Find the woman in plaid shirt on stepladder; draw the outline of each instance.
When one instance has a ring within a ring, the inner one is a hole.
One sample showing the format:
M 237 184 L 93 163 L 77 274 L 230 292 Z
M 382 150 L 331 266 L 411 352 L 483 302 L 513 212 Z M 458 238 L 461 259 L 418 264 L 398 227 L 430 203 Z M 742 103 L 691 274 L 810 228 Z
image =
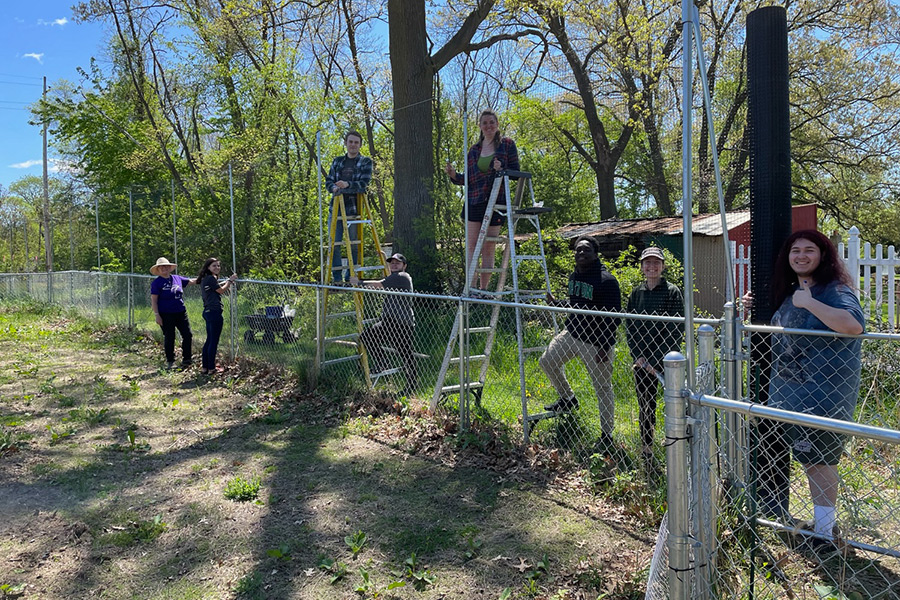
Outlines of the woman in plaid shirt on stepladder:
M 471 263 L 478 235 L 486 210 L 494 180 L 498 173 L 504 170 L 520 170 L 517 147 L 512 139 L 501 136 L 498 117 L 492 110 L 484 110 L 479 116 L 479 127 L 481 132 L 478 142 L 472 146 L 467 154 L 467 169 L 468 181 L 467 190 L 468 204 L 463 213 L 466 217 L 467 237 L 466 270 Z M 495 260 L 495 242 L 485 241 L 482 246 L 481 267 L 485 269 L 493 268 Z M 487 232 L 487 237 L 496 237 L 504 220 L 503 216 L 494 211 Z M 462 174 L 457 173 L 452 163 L 448 162 L 444 168 L 452 183 L 463 186 L 466 182 Z M 490 281 L 491 273 L 487 272 L 469 283 L 479 289 L 487 289 Z M 501 186 L 497 200 L 497 204 L 505 204 L 505 192 Z

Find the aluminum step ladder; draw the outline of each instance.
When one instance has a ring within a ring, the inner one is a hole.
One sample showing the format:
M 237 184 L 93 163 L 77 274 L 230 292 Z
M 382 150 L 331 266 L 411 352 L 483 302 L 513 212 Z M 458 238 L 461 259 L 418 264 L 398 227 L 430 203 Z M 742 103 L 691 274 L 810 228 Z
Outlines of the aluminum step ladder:
M 525 361 L 529 354 L 545 351 L 546 347 L 525 347 L 521 304 L 537 300 L 542 302 L 551 289 L 539 216 L 551 210 L 535 203 L 531 173 L 518 171 L 503 171 L 495 179 L 470 263 L 467 267 L 467 281 L 470 285 L 481 273 L 498 274 L 494 288 L 488 291 L 482 290 L 479 295 L 497 301 L 515 302 L 517 345 L 522 406 L 526 421 L 526 436 L 528 419 L 525 379 Z M 458 308 L 445 351 L 431 401 L 431 411 L 435 410 L 443 398 L 449 395 L 471 393 L 478 404 L 486 380 L 502 305 L 492 302 L 488 325 L 470 326 L 469 302 L 462 302 Z M 516 252 L 515 237 L 519 225 L 527 221 L 533 226 L 538 242 L 538 254 L 521 255 Z M 519 284 L 519 269 L 528 262 L 538 262 L 543 273 L 544 288 L 537 290 L 522 290 Z M 496 242 L 503 252 L 500 266 L 490 269 L 477 267 L 483 244 L 487 242 Z M 487 232 L 494 209 L 508 217 L 506 236 L 488 237 Z M 483 338 L 484 343 L 482 352 L 473 355 L 468 352 L 474 338 Z M 447 385 L 447 379 L 453 365 L 459 366 L 458 383 Z M 510 199 L 510 179 L 518 180 L 514 197 Z M 529 207 L 522 206 L 526 188 L 529 193 Z M 501 187 L 504 191 L 506 202 L 498 204 Z M 558 327 L 553 313 L 554 335 Z
M 347 269 L 355 277 L 367 273 L 377 273 L 386 277 L 389 273 L 370 208 L 365 193 L 357 193 L 357 214 L 351 215 L 347 213 L 343 194 L 333 196 L 331 208 L 324 279 L 325 286 L 347 285 L 335 282 L 335 272 Z M 370 387 L 381 377 L 390 374 L 386 372 L 375 374 L 370 372 L 368 356 L 359 339 L 364 327 L 377 321 L 377 318 L 365 318 L 364 293 L 357 288 L 337 291 L 326 287 L 323 291 L 317 326 L 317 368 L 321 369 L 345 363 L 359 361 L 366 381 Z M 351 227 L 359 227 L 359 239 L 353 241 L 350 236 Z M 346 265 L 332 266 L 336 254 L 347 261 Z M 335 241 L 338 226 L 343 229 L 343 240 Z M 353 348 L 353 353 L 335 352 L 334 348 Z M 352 306 L 343 300 L 349 295 L 352 300 Z M 354 260 L 354 247 L 358 256 Z M 335 353 L 344 355 L 332 357 Z

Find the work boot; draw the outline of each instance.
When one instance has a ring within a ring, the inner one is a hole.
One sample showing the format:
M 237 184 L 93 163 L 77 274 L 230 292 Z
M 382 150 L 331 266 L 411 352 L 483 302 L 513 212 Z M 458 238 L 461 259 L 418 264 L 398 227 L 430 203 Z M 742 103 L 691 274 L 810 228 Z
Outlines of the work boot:
M 563 413 L 568 412 L 578 407 L 578 399 L 573 395 L 571 398 L 565 399 L 562 398 L 551 404 L 543 406 L 548 412 Z

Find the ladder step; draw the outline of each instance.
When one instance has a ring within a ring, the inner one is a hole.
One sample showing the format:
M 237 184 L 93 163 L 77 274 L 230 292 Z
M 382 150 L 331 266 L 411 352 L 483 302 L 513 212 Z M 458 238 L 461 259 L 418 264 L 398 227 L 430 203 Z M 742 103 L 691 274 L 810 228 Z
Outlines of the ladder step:
M 547 350 L 547 346 L 540 346 L 536 347 L 523 348 L 523 353 L 528 354 L 530 353 L 543 352 Z
M 508 237 L 498 236 L 487 236 L 487 234 L 484 238 L 484 241 L 491 242 L 500 243 L 508 241 Z
M 384 272 L 384 266 L 370 266 L 368 267 L 357 267 L 353 270 L 358 273 L 379 271 Z
M 493 329 L 489 326 L 485 326 L 481 327 L 472 327 L 468 328 L 468 333 L 473 334 L 490 333 Z
M 514 212 L 517 215 L 528 217 L 535 217 L 540 214 L 548 213 L 552 211 L 552 207 L 538 206 L 532 207 L 515 209 Z
M 330 366 L 343 363 L 355 361 L 361 359 L 359 354 L 341 358 L 322 361 L 322 367 Z
M 445 386 L 441 388 L 441 394 L 446 394 L 458 392 L 461 390 L 462 386 L 458 384 L 455 385 Z M 485 384 L 478 382 L 472 382 L 467 386 L 471 389 L 476 389 L 483 388 Z
M 356 318 L 356 311 L 349 311 L 347 312 L 333 313 L 326 316 L 326 320 L 334 320 L 351 317 Z
M 398 355 L 399 353 L 394 347 L 388 346 L 382 346 L 381 349 L 387 353 L 392 354 Z M 416 352 L 412 352 L 413 357 L 421 359 L 429 358 L 429 355 Z
M 538 421 L 549 418 L 555 417 L 558 413 L 550 411 L 544 412 L 533 414 L 528 415 L 525 419 L 526 422 Z
M 402 369 L 398 367 L 393 367 L 377 373 L 371 373 L 371 376 L 375 378 L 376 380 L 381 377 L 401 373 Z
M 349 226 L 361 224 L 371 224 L 373 220 L 367 219 L 362 219 L 356 218 L 358 219 L 352 219 L 347 221 L 347 225 Z
M 338 336 L 328 337 L 324 338 L 326 343 L 331 343 L 346 340 L 355 340 L 359 338 L 359 333 L 354 332 L 352 333 L 346 334 Z
M 476 273 L 501 273 L 505 270 L 504 269 L 498 267 L 494 268 L 476 268 Z
M 527 299 L 532 299 L 543 300 L 546 298 L 547 290 L 519 290 L 519 298 L 529 300 Z
M 532 260 L 543 261 L 543 257 L 539 255 L 517 255 L 516 258 L 517 261 L 523 261 Z
M 473 355 L 469 357 L 469 361 L 475 361 L 486 360 L 488 357 L 482 354 L 483 355 Z M 452 364 L 459 364 L 460 360 L 460 357 L 452 357 L 449 362 Z
M 361 240 L 349 240 L 350 245 L 359 245 L 364 242 Z M 341 248 L 344 244 L 343 240 L 339 242 L 335 242 L 334 247 L 337 248 Z M 326 244 L 321 247 L 327 251 L 332 247 Z

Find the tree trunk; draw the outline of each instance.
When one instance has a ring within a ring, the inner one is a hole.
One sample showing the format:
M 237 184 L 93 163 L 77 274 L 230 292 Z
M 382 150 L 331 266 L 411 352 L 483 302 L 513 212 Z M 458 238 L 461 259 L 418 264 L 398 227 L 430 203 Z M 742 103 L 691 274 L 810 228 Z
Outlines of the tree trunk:
M 433 187 L 433 165 L 431 160 L 432 132 L 431 96 L 434 71 L 432 62 L 428 58 L 424 0 L 388 0 L 390 54 L 395 117 L 394 126 L 394 251 L 404 253 L 409 261 L 409 269 L 418 289 L 437 290 L 436 256 Z

